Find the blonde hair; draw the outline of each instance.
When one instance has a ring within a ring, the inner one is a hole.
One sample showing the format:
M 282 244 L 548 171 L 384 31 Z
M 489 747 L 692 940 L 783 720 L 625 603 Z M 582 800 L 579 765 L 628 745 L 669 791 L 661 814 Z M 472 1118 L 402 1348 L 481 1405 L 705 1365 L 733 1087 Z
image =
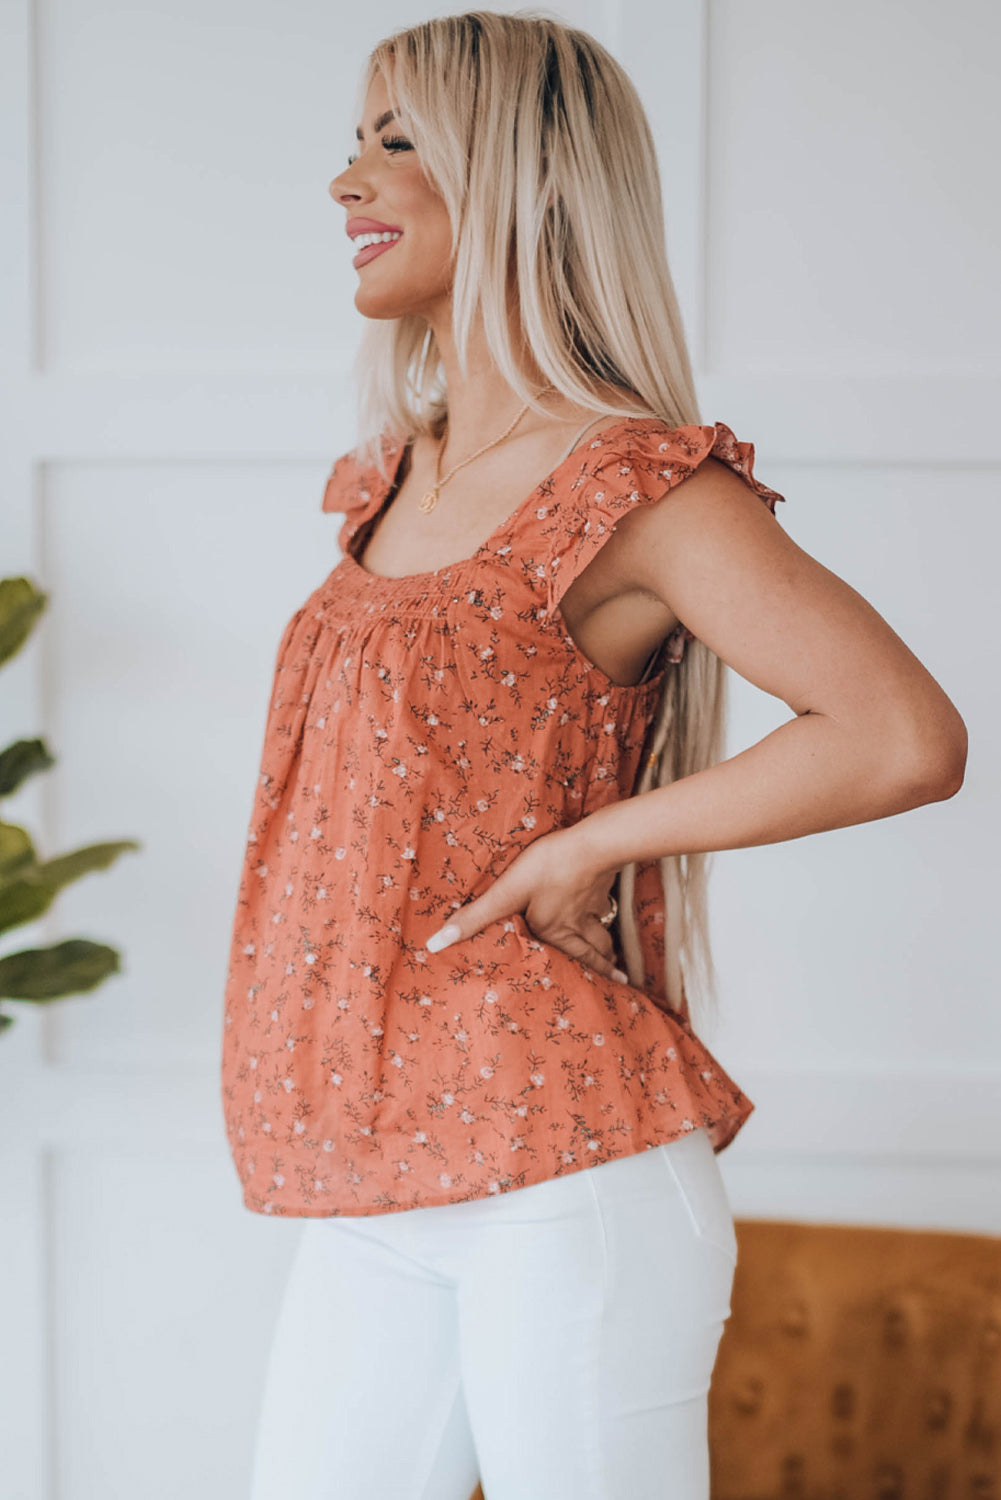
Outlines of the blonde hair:
M 359 115 L 373 74 L 381 71 L 398 121 L 419 154 L 423 170 L 446 204 L 452 226 L 453 328 L 460 367 L 465 371 L 469 332 L 478 313 L 495 366 L 522 401 L 543 412 L 518 365 L 510 339 L 506 299 L 510 271 L 514 270 L 524 338 L 540 371 L 565 397 L 600 416 L 649 414 L 671 426 L 701 424 L 681 317 L 667 260 L 659 174 L 652 134 L 636 89 L 616 59 L 590 35 L 535 9 L 508 14 L 480 11 L 432 19 L 391 33 L 371 51 L 356 99 Z M 438 435 L 448 410 L 434 334 L 422 318 L 408 316 L 367 322 L 355 362 L 360 458 L 385 474 L 381 438 L 386 431 Z M 669 664 L 633 795 L 715 764 L 723 755 L 727 690 L 726 665 L 700 641 L 691 640 L 680 664 Z M 689 995 L 716 1002 L 716 977 L 709 940 L 707 898 L 710 854 L 698 852 L 659 860 L 665 902 L 663 1000 L 690 1021 Z M 622 952 L 631 983 L 645 987 L 632 861 L 618 874 Z M 622 388 L 622 404 L 609 404 L 610 388 Z

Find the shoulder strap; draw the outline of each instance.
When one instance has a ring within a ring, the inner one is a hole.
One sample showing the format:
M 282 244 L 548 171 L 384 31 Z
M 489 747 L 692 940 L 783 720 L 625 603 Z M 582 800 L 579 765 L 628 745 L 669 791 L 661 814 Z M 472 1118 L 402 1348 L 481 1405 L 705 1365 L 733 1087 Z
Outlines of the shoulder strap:
M 753 475 L 754 445 L 739 441 L 726 423 L 688 424 L 674 428 L 654 417 L 626 431 L 611 433 L 607 442 L 598 441 L 545 532 L 546 551 L 540 576 L 545 580 L 546 601 L 543 616 L 551 615 L 571 582 L 582 572 L 610 537 L 620 516 L 641 504 L 656 502 L 691 475 L 710 455 L 722 461 L 742 478 L 774 515 L 776 503 L 784 498 Z M 669 660 L 681 660 L 681 627 L 670 636 Z M 695 638 L 685 629 L 685 639 Z
M 577 445 L 586 432 L 599 421 L 604 419 L 608 414 L 604 413 L 596 416 L 586 423 L 584 427 L 572 438 L 569 444 L 561 456 L 557 461 L 557 465 L 562 464 Z

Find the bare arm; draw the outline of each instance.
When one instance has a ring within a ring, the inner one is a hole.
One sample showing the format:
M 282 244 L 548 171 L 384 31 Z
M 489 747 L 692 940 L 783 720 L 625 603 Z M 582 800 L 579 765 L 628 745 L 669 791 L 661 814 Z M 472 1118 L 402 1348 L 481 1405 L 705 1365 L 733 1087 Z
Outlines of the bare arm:
M 754 685 L 786 702 L 796 717 L 730 759 L 672 784 L 600 809 L 574 826 L 579 851 L 596 874 L 615 870 L 631 860 L 772 843 L 879 818 L 951 796 L 963 785 L 967 743 L 965 723 L 941 687 L 875 609 L 854 589 L 797 546 L 736 473 L 709 458 L 694 474 L 655 505 L 632 511 L 616 528 L 623 538 L 622 562 L 638 586 L 655 595 L 721 658 Z
M 628 584 L 651 593 L 745 679 L 787 703 L 795 717 L 741 753 L 674 783 L 614 802 L 527 845 L 484 893 L 450 915 L 445 927 L 426 941 L 431 952 L 471 936 L 489 922 L 522 910 L 532 933 L 618 980 L 609 933 L 598 921 L 614 874 L 630 861 L 772 843 L 879 818 L 955 794 L 963 782 L 966 757 L 966 724 L 938 684 L 877 611 L 851 587 L 798 547 L 747 485 L 725 465 L 709 459 L 658 503 L 629 511 L 616 526 L 617 563 Z

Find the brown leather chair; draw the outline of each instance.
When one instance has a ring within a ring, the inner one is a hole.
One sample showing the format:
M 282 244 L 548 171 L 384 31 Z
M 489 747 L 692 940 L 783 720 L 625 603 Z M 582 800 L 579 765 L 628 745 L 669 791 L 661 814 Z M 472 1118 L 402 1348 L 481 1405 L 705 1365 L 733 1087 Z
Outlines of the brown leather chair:
M 955 1232 L 737 1219 L 738 1258 L 731 1303 L 711 1383 L 708 1418 L 712 1500 L 1001 1500 L 1001 1237 Z M 485 1500 L 479 1485 L 470 1500 Z
M 1001 1500 L 1001 1238 L 968 1233 L 776 1221 L 738 1220 L 738 1259 L 729 1317 L 720 1346 L 708 1399 L 712 1500 Z

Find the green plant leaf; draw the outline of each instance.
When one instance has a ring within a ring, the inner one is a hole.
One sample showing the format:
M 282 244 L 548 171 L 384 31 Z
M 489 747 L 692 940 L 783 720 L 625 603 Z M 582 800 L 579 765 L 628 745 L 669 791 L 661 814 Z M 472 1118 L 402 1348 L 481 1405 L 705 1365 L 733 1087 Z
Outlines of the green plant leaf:
M 142 847 L 137 840 L 120 840 L 103 842 L 81 847 L 64 855 L 37 864 L 37 877 L 34 871 L 26 878 L 59 888 L 94 871 L 108 868 L 122 852 L 138 850 Z
M 30 837 L 26 830 L 16 825 L 0 821 L 0 885 L 8 883 L 11 879 L 18 878 L 25 869 L 34 867 L 37 863 L 37 857 Z
M 112 947 L 84 939 L 69 939 L 45 948 L 28 949 L 0 958 L 0 998 L 45 1002 L 93 990 L 111 974 L 120 972 L 120 953 Z
M 21 576 L 0 579 L 0 665 L 12 658 L 21 648 L 30 635 L 38 618 L 48 604 L 48 595 L 37 589 L 29 578 Z
M 32 775 L 56 765 L 56 760 L 49 752 L 42 739 L 20 740 L 13 743 L 0 752 L 0 797 L 10 795 Z
M 12 881 L 0 889 L 0 933 L 38 918 L 48 909 L 57 893 L 57 886 L 46 885 L 39 882 L 21 879 Z
M 1 1033 L 14 1023 L 14 1017 L 5 1014 L 0 1011 L 0 1033 Z

